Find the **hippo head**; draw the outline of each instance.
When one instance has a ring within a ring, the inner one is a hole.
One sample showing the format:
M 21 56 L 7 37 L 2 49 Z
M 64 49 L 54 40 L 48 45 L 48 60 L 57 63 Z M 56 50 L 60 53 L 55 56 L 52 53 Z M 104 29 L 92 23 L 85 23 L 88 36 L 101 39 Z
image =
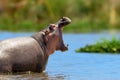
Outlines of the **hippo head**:
M 45 38 L 46 46 L 48 50 L 49 54 L 51 54 L 56 50 L 64 51 L 68 50 L 68 47 L 64 44 L 62 36 L 62 32 L 65 25 L 68 25 L 71 21 L 69 18 L 65 17 L 63 17 L 63 18 L 59 20 L 56 24 L 51 24 L 47 27 L 48 28 L 44 30 L 45 34 Z

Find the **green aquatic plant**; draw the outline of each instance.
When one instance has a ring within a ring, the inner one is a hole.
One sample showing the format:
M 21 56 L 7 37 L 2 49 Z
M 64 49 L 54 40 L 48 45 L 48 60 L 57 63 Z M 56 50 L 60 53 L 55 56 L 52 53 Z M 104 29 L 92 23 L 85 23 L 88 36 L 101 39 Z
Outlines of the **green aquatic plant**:
M 95 43 L 97 44 L 86 45 L 85 47 L 77 49 L 76 52 L 88 52 L 93 53 L 91 52 L 98 53 L 120 53 L 120 40 L 119 40 L 115 38 L 110 39 L 112 40 L 102 39 L 102 41 Z

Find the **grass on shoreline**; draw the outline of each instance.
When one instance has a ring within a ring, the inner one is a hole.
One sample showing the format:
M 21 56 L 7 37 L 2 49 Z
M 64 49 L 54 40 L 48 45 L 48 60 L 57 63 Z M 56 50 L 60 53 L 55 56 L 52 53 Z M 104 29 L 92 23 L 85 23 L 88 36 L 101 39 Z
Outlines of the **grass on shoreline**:
M 90 45 L 86 45 L 85 47 L 77 49 L 76 52 L 83 52 L 96 53 L 114 53 L 112 54 L 120 53 L 120 40 L 116 39 L 117 38 L 112 38 L 112 40 L 103 39 L 102 42 L 98 42 L 95 44 Z
M 7 0 L 3 1 L 1 0 L 0 2 L 1 4 L 4 3 L 3 5 L 0 5 L 0 31 L 5 31 L 24 32 L 39 31 L 47 26 L 48 24 L 53 23 L 60 19 L 61 17 L 65 16 L 69 17 L 72 21 L 72 22 L 68 27 L 64 29 L 64 32 L 72 33 L 76 33 L 95 32 L 99 32 L 102 30 L 109 30 L 113 28 L 115 28 L 118 30 L 120 30 L 120 9 L 119 11 L 120 5 L 119 7 L 116 3 L 116 6 L 114 5 L 115 8 L 111 7 L 111 3 L 108 2 L 110 1 L 103 0 L 97 1 L 99 0 L 51 0 L 53 1 L 49 0 Z M 117 2 L 116 0 L 115 2 Z M 21 7 L 20 5 L 21 3 Z M 119 4 L 119 1 L 118 2 Z
M 48 21 L 46 18 L 46 21 L 40 21 L 38 22 L 34 20 L 24 19 L 17 21 L 8 17 L 7 18 L 3 17 L 5 18 L 0 18 L 0 31 L 5 31 L 20 32 L 28 32 L 39 31 L 47 27 L 47 25 L 51 23 L 55 23 L 57 21 L 55 20 L 59 20 L 59 19 L 53 20 L 55 21 L 52 21 L 48 19 Z M 74 20 L 72 17 L 72 21 L 71 24 L 69 24 L 65 29 L 64 27 L 64 32 L 71 33 L 79 33 L 94 32 L 99 32 L 103 30 L 109 30 L 113 27 L 109 27 L 111 26 L 105 21 L 100 21 L 102 20 L 95 22 L 96 21 L 90 22 L 92 21 L 88 19 Z

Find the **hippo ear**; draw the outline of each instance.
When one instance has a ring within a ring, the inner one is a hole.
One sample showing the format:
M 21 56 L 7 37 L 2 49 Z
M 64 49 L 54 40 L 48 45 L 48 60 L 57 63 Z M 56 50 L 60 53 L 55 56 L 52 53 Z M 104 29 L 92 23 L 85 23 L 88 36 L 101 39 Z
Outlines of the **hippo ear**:
M 51 32 L 47 30 L 45 32 L 44 30 L 43 39 L 45 43 L 46 45 L 48 41 L 47 35 Z
M 45 36 L 49 34 L 51 32 L 47 30 L 43 33 L 45 33 Z

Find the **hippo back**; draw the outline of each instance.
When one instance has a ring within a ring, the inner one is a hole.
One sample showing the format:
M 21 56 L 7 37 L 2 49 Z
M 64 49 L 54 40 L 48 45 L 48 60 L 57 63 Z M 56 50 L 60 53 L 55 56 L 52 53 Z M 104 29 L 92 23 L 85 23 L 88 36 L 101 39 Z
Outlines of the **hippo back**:
M 8 66 L 10 67 L 9 70 L 5 70 L 10 72 L 14 71 L 13 72 L 30 71 L 37 72 L 42 72 L 45 68 L 46 62 L 45 58 L 46 59 L 44 54 L 44 50 L 43 50 L 38 42 L 38 40 L 37 42 L 34 38 L 30 37 L 23 37 L 19 38 L 15 38 L 4 40 L 0 42 L 0 71 L 4 71 L 2 70 L 3 68 L 3 66 Z

